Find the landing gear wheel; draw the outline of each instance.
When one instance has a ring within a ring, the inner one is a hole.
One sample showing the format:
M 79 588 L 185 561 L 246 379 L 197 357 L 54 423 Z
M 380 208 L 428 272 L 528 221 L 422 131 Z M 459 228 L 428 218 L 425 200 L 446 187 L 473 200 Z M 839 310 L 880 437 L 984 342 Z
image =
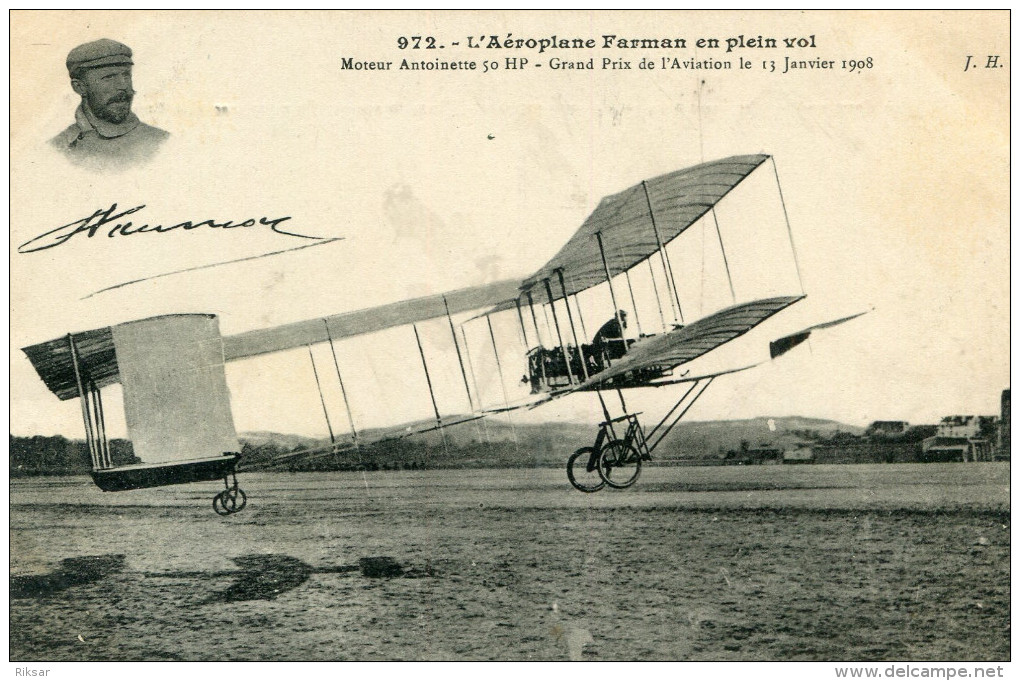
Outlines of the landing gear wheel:
M 225 490 L 216 495 L 213 499 L 213 508 L 216 513 L 222 516 L 230 515 L 239 512 L 245 508 L 247 501 L 246 495 L 240 488 L 234 487 Z
M 621 489 L 633 485 L 639 477 L 642 463 L 640 455 L 634 447 L 621 440 L 614 440 L 603 446 L 597 462 L 598 472 L 602 479 L 611 487 Z
M 599 472 L 597 462 L 598 457 L 594 448 L 590 447 L 583 447 L 574 452 L 567 461 L 567 475 L 570 482 L 579 491 L 587 493 L 593 493 L 602 489 L 606 483 Z

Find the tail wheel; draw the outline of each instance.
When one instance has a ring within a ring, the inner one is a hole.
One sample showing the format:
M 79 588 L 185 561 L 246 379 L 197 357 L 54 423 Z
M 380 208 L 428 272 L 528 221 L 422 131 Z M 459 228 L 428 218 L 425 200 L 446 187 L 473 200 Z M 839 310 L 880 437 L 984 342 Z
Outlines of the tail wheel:
M 583 447 L 574 452 L 567 461 L 567 475 L 570 482 L 575 488 L 582 492 L 591 493 L 601 490 L 606 484 L 598 469 L 598 455 L 595 449 L 591 447 Z
M 239 487 L 231 487 L 221 492 L 214 497 L 212 502 L 214 511 L 221 516 L 227 516 L 239 512 L 245 508 L 247 501 L 246 494 Z
M 598 472 L 602 479 L 611 487 L 621 489 L 633 485 L 639 477 L 642 463 L 640 455 L 634 447 L 621 440 L 614 440 L 603 446 L 597 461 Z

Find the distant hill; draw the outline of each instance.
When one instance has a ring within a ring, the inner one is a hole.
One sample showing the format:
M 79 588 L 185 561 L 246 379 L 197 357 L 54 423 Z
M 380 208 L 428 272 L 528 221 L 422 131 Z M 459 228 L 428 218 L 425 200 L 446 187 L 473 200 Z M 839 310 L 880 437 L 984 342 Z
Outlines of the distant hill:
M 743 439 L 753 446 L 766 445 L 782 445 L 828 438 L 839 432 L 860 436 L 864 429 L 830 420 L 794 416 L 790 417 L 758 417 L 753 419 L 686 422 L 677 425 L 667 436 L 660 447 L 660 456 L 670 455 L 666 458 L 711 458 L 717 455 L 721 447 L 725 450 L 738 447 Z M 444 430 L 447 445 L 462 446 L 478 441 L 496 441 L 513 440 L 515 434 L 517 441 L 544 449 L 573 451 L 577 448 L 591 444 L 597 432 L 596 425 L 560 422 L 509 425 L 505 420 L 491 419 L 458 426 Z M 414 441 L 442 444 L 442 435 L 434 432 L 410 437 Z M 642 424 L 648 434 L 655 421 L 643 420 Z
M 739 449 L 742 442 L 746 442 L 752 447 L 770 446 L 780 448 L 797 443 L 827 439 L 838 433 L 860 436 L 865 429 L 829 420 L 792 416 L 788 417 L 762 417 L 740 420 L 690 422 L 678 425 L 662 444 L 662 458 L 720 458 L 726 451 Z
M 361 451 L 362 462 L 367 459 L 391 466 L 399 465 L 401 458 L 424 465 L 449 467 L 562 465 L 572 451 L 593 444 L 597 429 L 594 425 L 560 422 L 537 424 L 511 424 L 501 419 L 489 419 L 457 425 L 444 430 L 408 436 L 404 439 L 376 444 Z M 689 422 L 675 426 L 653 455 L 659 461 L 703 459 L 722 459 L 728 450 L 740 448 L 742 441 L 753 447 L 767 446 L 782 447 L 800 442 L 813 442 L 827 439 L 838 433 L 860 436 L 864 429 L 830 420 L 794 416 L 790 417 L 761 417 L 743 420 Z M 299 448 L 328 448 L 329 441 L 268 433 L 243 433 L 240 438 L 251 446 L 249 461 L 272 458 L 274 454 L 267 447 L 283 453 Z M 382 431 L 366 431 L 359 434 L 368 440 Z M 643 422 L 647 434 L 655 423 Z M 405 428 L 432 424 L 428 423 L 405 424 Z
M 324 441 L 315 438 L 292 434 L 285 434 L 269 431 L 247 431 L 238 435 L 243 445 L 245 443 L 255 446 L 273 445 L 286 450 L 302 449 L 316 446 Z

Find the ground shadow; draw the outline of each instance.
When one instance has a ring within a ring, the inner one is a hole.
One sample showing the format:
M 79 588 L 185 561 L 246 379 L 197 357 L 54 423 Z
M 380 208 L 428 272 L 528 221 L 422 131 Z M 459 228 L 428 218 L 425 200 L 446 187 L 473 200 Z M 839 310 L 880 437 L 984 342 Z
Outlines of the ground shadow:
M 232 584 L 227 588 L 210 596 L 205 603 L 221 602 L 225 603 L 254 600 L 270 600 L 301 585 L 308 580 L 313 571 L 312 567 L 300 560 L 289 556 L 270 554 L 257 554 L 236 557 L 232 559 L 240 568 Z
M 435 572 L 427 566 L 424 570 L 406 569 L 390 556 L 362 557 L 356 565 L 327 566 L 315 568 L 294 557 L 277 554 L 250 554 L 231 559 L 240 569 L 217 572 L 177 572 L 143 573 L 148 578 L 193 578 L 208 579 L 220 577 L 233 577 L 231 585 L 206 599 L 202 603 L 228 603 L 257 600 L 271 600 L 305 583 L 312 574 L 332 574 L 359 573 L 364 577 L 373 578 L 418 577 L 435 576 Z M 126 561 L 124 554 L 75 557 L 64 559 L 57 570 L 43 575 L 11 576 L 10 581 L 10 599 L 44 598 L 72 587 L 93 583 L 107 576 L 121 572 L 125 569 Z
M 73 557 L 62 560 L 58 570 L 42 575 L 12 576 L 10 580 L 10 599 L 43 598 L 60 592 L 74 586 L 89 584 L 109 575 L 123 571 L 125 564 L 125 556 L 121 554 Z
M 405 575 L 403 567 L 391 557 L 383 556 L 360 558 L 358 565 L 330 566 L 315 568 L 292 556 L 273 554 L 255 554 L 233 558 L 240 570 L 232 573 L 235 577 L 231 585 L 225 589 L 212 595 L 205 603 L 226 603 L 256 600 L 270 600 L 299 586 L 308 580 L 312 574 L 339 574 L 360 572 L 362 576 L 373 578 L 391 578 Z

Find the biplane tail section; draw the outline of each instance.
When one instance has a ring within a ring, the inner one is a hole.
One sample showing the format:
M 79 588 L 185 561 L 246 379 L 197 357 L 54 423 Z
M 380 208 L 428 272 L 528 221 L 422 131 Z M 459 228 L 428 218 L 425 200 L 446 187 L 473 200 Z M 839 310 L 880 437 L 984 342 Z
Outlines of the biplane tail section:
M 120 379 L 111 327 L 105 328 L 81 332 L 22 348 L 45 385 L 61 400 L 68 400 L 79 396 L 79 388 L 76 378 L 75 362 L 79 372 L 88 378 L 98 389 L 118 383 Z
M 151 318 L 75 334 L 24 349 L 43 381 L 61 399 L 80 397 L 92 466 L 92 476 L 98 486 L 107 491 L 143 488 L 222 478 L 233 472 L 240 448 L 230 407 L 218 321 L 214 315 L 186 314 Z M 113 462 L 106 438 L 101 388 L 121 382 L 127 428 L 136 463 Z
M 123 490 L 224 478 L 228 501 L 244 495 L 226 479 L 235 473 L 240 448 L 233 420 L 224 369 L 226 362 L 321 343 L 325 343 L 441 317 L 452 319 L 451 315 L 487 307 L 515 294 L 521 282 L 514 280 L 481 285 L 381 306 L 222 337 L 215 314 L 168 315 L 72 334 L 23 349 L 46 386 L 62 400 L 80 397 L 94 480 L 103 490 Z M 120 383 L 123 387 L 126 424 L 138 463 L 113 462 L 110 456 L 102 409 L 102 388 Z M 468 422 L 485 416 L 485 412 L 464 416 L 439 418 L 435 426 L 377 434 L 376 438 L 360 439 L 360 444 Z M 328 449 L 333 452 L 345 446 L 335 442 Z
M 225 452 L 237 453 L 240 449 L 231 411 L 224 367 L 223 352 L 217 317 L 211 315 L 175 315 L 117 325 L 112 329 L 123 390 L 127 426 L 136 456 L 147 462 L 178 462 L 193 459 L 198 452 L 221 457 Z

